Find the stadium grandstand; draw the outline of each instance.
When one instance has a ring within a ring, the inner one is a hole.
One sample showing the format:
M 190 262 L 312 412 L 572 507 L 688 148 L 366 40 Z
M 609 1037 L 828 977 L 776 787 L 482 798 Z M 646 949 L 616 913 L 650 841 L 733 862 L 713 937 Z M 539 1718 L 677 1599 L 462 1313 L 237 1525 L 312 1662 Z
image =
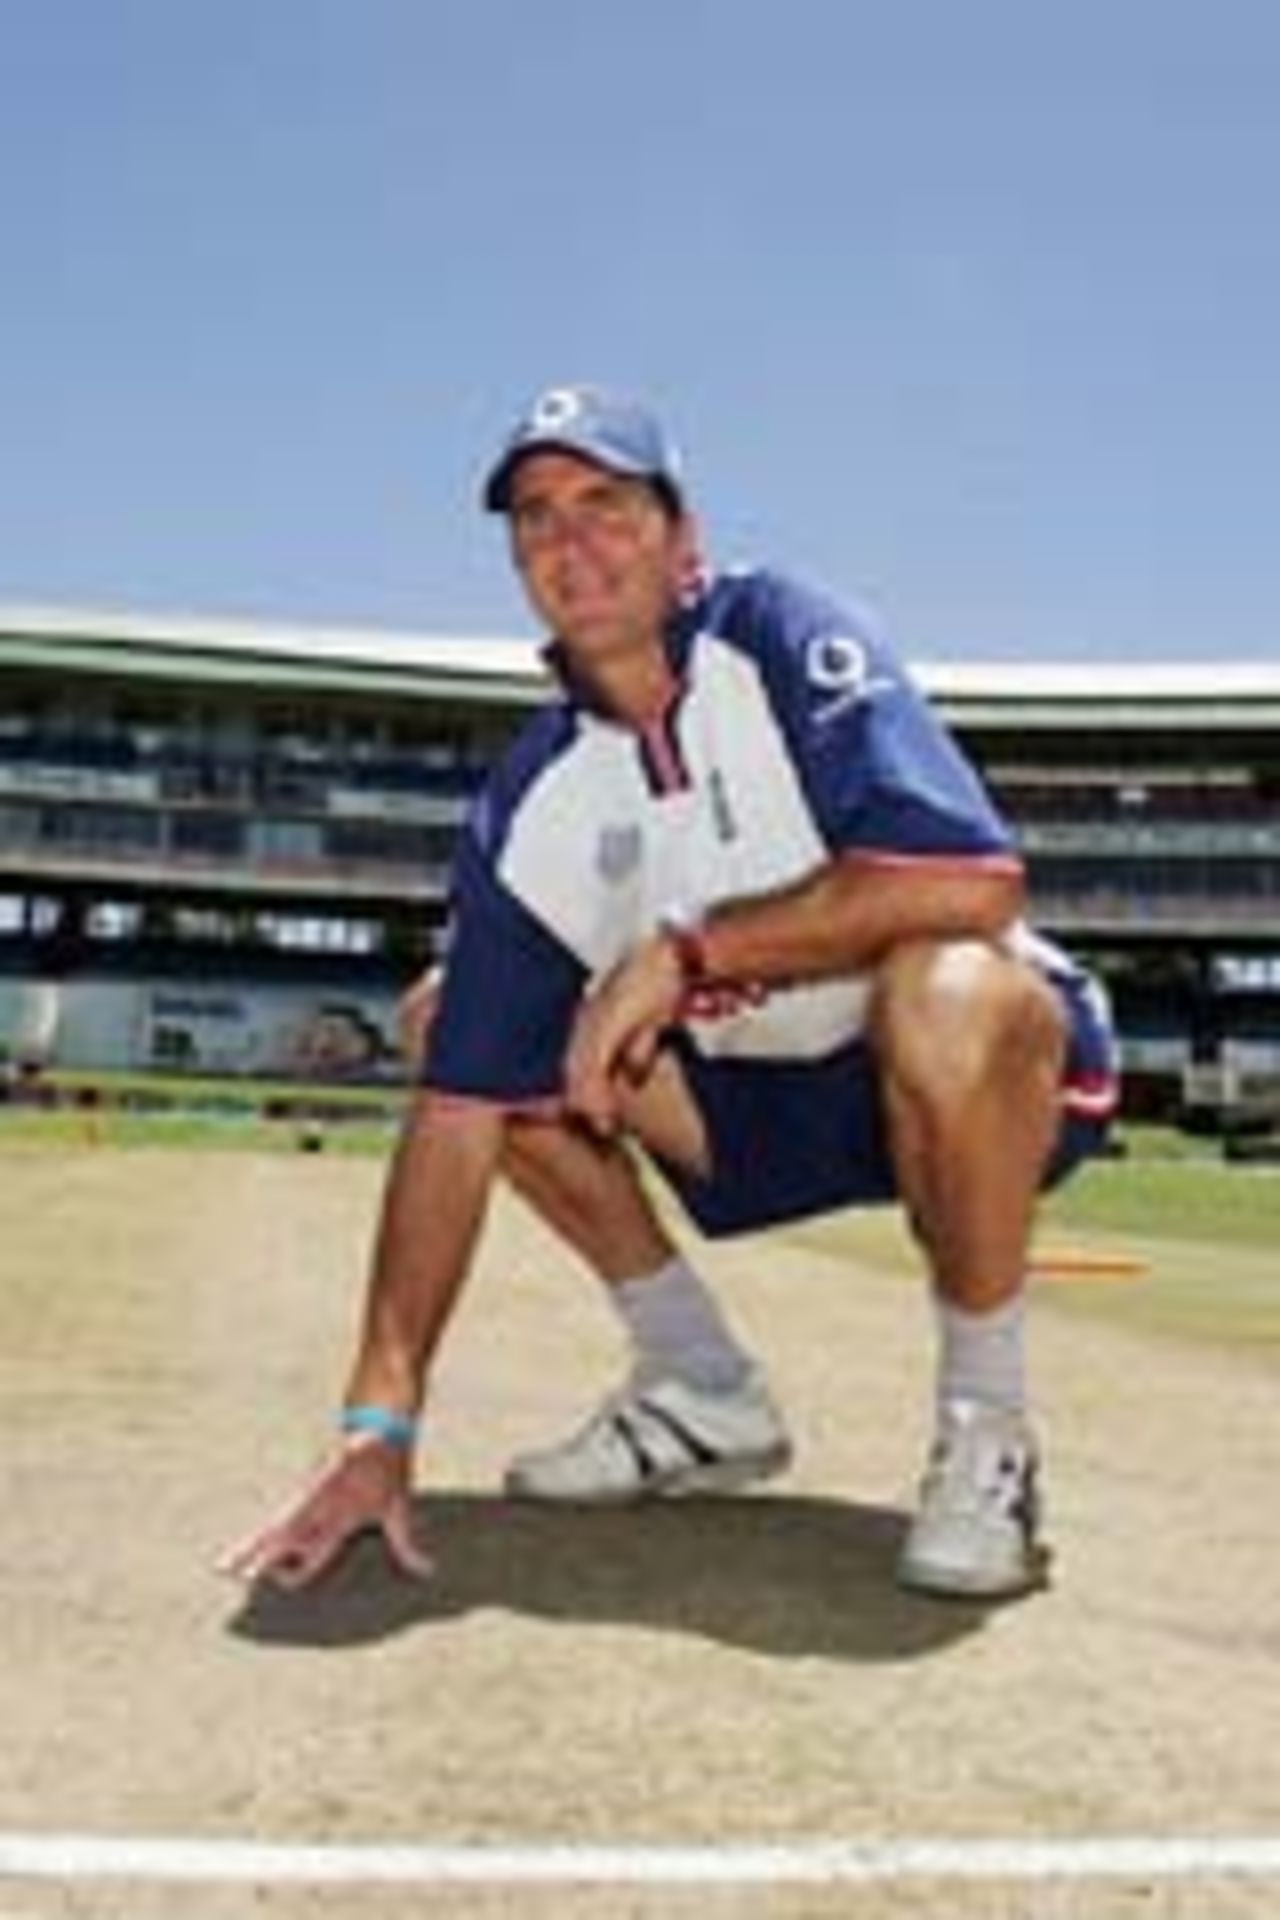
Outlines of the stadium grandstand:
M 394 1005 L 401 988 L 437 949 L 453 838 L 484 769 L 547 686 L 535 642 L 124 615 L 0 606 L 0 1056 L 18 1076 L 51 1067 L 373 1081 L 395 1077 Z M 962 740 L 1022 839 L 1036 923 L 1095 961 L 1113 993 L 1122 1035 L 1129 1112 L 1181 1111 L 1192 1120 L 1280 1105 L 1280 665 L 1237 662 L 1207 666 L 918 663 L 916 676 Z

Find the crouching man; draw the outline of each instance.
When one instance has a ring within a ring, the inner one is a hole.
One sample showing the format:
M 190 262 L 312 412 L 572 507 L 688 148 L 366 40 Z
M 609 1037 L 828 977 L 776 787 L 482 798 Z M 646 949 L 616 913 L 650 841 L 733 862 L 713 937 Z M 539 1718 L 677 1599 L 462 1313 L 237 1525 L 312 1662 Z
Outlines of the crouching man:
M 297 1586 L 316 1576 L 356 1532 L 376 1526 L 406 1571 L 428 1566 L 410 1525 L 411 1460 L 430 1370 L 475 1249 L 494 1181 L 505 1175 L 606 1284 L 634 1351 L 630 1375 L 570 1438 L 511 1463 L 508 1489 L 531 1499 L 624 1502 L 693 1489 L 735 1488 L 785 1467 L 791 1443 L 762 1373 L 646 1198 L 636 1156 L 655 1165 L 704 1235 L 739 1234 L 830 1209 L 901 1200 L 919 1238 L 938 1319 L 936 1433 L 898 1569 L 905 1585 L 990 1598 L 1024 1590 L 1039 1579 L 1037 1456 L 1024 1378 L 1023 1313 L 1029 1235 L 1038 1191 L 1098 1146 L 1116 1096 L 1112 1042 L 1098 991 L 1076 964 L 1025 926 L 1020 860 L 973 771 L 881 638 L 866 623 L 774 571 L 704 574 L 681 471 L 660 423 L 635 403 L 588 389 L 555 389 L 538 400 L 504 445 L 485 485 L 485 505 L 505 519 L 516 572 L 547 631 L 558 697 L 528 723 L 475 804 L 456 859 L 451 938 L 423 1072 L 387 1182 L 364 1315 L 333 1457 L 284 1514 L 228 1556 L 233 1571 Z

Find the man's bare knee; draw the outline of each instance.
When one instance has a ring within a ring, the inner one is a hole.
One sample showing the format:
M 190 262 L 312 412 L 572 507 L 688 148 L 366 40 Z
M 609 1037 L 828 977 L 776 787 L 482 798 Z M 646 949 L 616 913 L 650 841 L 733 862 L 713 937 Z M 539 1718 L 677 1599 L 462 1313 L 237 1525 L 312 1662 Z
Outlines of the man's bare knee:
M 1031 1084 L 1040 1079 L 1046 1087 L 1056 1083 L 1065 1043 L 1065 1024 L 1053 989 L 1029 966 L 984 941 L 961 941 L 908 943 L 887 956 L 878 974 L 872 1002 L 870 1037 L 883 1073 L 902 1093 L 960 1101 L 992 1083 Z
M 614 1280 L 654 1270 L 670 1256 L 671 1244 L 649 1201 L 627 1144 L 603 1139 L 571 1121 L 518 1119 L 508 1122 L 502 1164 L 504 1174 L 521 1198 L 604 1278 Z
M 669 1052 L 660 1052 L 643 1083 L 623 1086 L 619 1103 L 622 1125 L 641 1144 L 665 1160 L 705 1176 L 710 1167 L 710 1149 L 704 1120 L 677 1059 Z

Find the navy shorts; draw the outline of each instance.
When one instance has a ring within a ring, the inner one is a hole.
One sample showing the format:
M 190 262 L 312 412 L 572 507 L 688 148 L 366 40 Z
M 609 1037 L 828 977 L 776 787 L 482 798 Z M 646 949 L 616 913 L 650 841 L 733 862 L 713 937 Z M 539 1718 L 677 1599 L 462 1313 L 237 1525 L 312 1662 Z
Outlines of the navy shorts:
M 715 1058 L 700 1054 L 681 1032 L 671 1042 L 704 1120 L 714 1164 L 706 1179 L 655 1155 L 655 1162 L 702 1233 L 711 1238 L 757 1230 L 841 1208 L 890 1203 L 898 1198 L 876 1063 L 868 1046 L 861 1039 L 816 1062 Z M 1083 1159 L 1101 1151 L 1115 1100 L 1115 1044 L 1099 994 L 1088 977 L 1051 979 L 1063 1002 L 1070 1035 L 1063 1079 L 1063 1119 L 1042 1183 L 1048 1187 L 1062 1179 Z

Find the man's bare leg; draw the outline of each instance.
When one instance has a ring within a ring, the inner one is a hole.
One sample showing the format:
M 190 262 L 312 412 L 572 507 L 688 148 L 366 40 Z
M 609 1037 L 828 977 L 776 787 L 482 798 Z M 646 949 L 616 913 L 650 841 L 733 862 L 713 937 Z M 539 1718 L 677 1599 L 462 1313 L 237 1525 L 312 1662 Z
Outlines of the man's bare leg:
M 1051 987 L 1023 964 L 980 943 L 921 944 L 903 948 L 888 960 L 877 983 L 872 1023 L 899 1186 L 929 1261 L 940 1332 L 937 1447 L 922 1506 L 904 1551 L 903 1576 L 909 1583 L 944 1590 L 996 1594 L 1034 1583 L 1041 1565 L 1035 1546 L 1035 1461 L 1026 1422 L 1023 1310 L 1028 1245 L 1039 1184 L 1058 1129 L 1065 1022 Z
M 541 1499 L 632 1500 L 654 1493 L 730 1489 L 778 1470 L 790 1457 L 790 1443 L 759 1371 L 735 1338 L 713 1297 L 658 1219 L 629 1148 L 571 1123 L 527 1121 L 510 1125 L 504 1168 L 517 1191 L 607 1285 L 610 1299 L 629 1335 L 637 1367 L 630 1384 L 565 1443 L 518 1458 L 507 1473 L 509 1491 Z M 706 1147 L 701 1121 L 673 1063 L 663 1061 L 645 1089 L 628 1093 L 623 1122 L 669 1155 L 704 1166 Z
M 941 1299 L 975 1315 L 997 1310 L 1021 1293 L 1025 1282 L 1028 1244 L 1040 1182 L 1058 1130 L 1065 1022 L 1052 988 L 1026 965 L 979 943 L 917 944 L 889 958 L 879 978 L 873 1008 L 872 1036 L 880 1067 L 894 1159 L 901 1192 L 929 1258 L 933 1285 Z
M 602 1139 L 570 1121 L 516 1120 L 509 1125 L 502 1169 L 526 1203 L 561 1237 L 606 1284 L 614 1285 L 658 1269 L 677 1255 L 675 1243 L 660 1222 L 642 1184 L 629 1149 L 622 1141 Z

